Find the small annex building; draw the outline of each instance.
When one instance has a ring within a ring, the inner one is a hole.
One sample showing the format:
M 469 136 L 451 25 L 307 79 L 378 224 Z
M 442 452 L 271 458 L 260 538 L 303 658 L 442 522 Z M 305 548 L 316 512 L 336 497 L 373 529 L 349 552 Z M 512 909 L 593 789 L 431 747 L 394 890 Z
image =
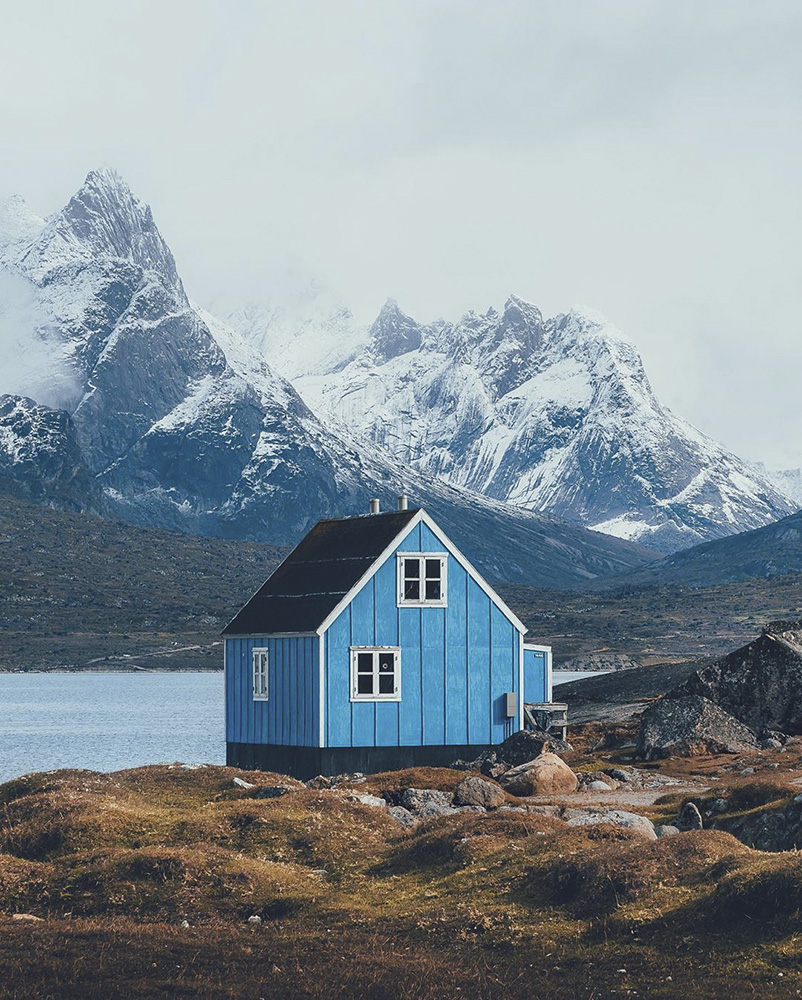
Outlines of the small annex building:
M 307 777 L 353 771 L 369 772 L 416 765 L 446 765 L 456 758 L 472 758 L 524 727 L 525 702 L 551 702 L 551 652 L 547 647 L 524 644 L 525 626 L 423 509 L 408 509 L 405 496 L 399 498 L 399 510 L 379 514 L 377 501 L 371 501 L 371 514 L 319 521 L 224 629 L 227 764 Z

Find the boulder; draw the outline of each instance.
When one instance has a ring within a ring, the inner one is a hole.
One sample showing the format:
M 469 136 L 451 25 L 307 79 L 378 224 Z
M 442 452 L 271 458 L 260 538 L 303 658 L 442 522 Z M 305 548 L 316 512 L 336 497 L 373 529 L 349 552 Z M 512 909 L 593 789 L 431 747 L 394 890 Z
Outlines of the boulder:
M 256 787 L 251 793 L 251 798 L 264 799 L 270 799 L 282 797 L 297 790 L 295 786 L 285 785 L 267 785 Z
M 488 809 L 498 808 L 506 802 L 506 796 L 502 788 L 496 783 L 477 776 L 470 776 L 463 779 L 456 787 L 453 800 L 457 806 L 478 806 Z
M 680 830 L 675 825 L 669 824 L 663 824 L 655 827 L 655 832 L 658 839 L 663 837 L 670 836 L 680 833 Z
M 452 814 L 457 812 L 453 805 L 453 797 L 451 793 L 433 789 L 425 789 L 407 788 L 402 791 L 400 797 L 400 805 L 420 819 Z
M 755 735 L 750 729 L 712 701 L 699 695 L 674 696 L 670 693 L 645 709 L 642 717 L 636 752 L 641 758 L 649 760 L 671 755 L 686 756 L 705 753 L 731 753 L 755 749 L 758 745 Z
M 703 829 L 703 822 L 701 814 L 697 806 L 692 801 L 686 801 L 681 808 L 678 819 L 674 823 L 678 830 L 683 831 L 699 830 Z
M 348 800 L 351 801 L 375 808 L 381 808 L 383 809 L 387 807 L 387 803 L 385 799 L 371 794 L 352 794 L 348 796 Z
M 648 818 L 642 815 L 618 809 L 601 810 L 589 809 L 582 810 L 576 809 L 567 809 L 562 817 L 570 826 L 583 826 L 609 824 L 628 829 L 649 840 L 655 840 L 657 836 L 654 826 Z
M 534 759 L 510 769 L 499 777 L 499 782 L 505 790 L 517 796 L 572 793 L 578 788 L 578 778 L 564 761 L 554 753 L 544 752 Z
M 403 827 L 407 828 L 417 826 L 418 820 L 413 813 L 404 807 L 399 805 L 391 805 L 388 809 L 388 815 L 399 823 Z

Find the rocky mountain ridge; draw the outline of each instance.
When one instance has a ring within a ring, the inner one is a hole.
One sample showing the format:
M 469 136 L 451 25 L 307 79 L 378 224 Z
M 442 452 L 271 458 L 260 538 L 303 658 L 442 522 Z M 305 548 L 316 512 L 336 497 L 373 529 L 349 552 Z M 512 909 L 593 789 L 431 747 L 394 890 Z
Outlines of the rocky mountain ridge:
M 4 235 L 0 236 L 0 268 L 29 284 L 48 335 L 75 384 L 75 397 L 66 403 L 65 443 L 72 434 L 89 477 L 109 510 L 133 522 L 222 537 L 248 538 L 282 544 L 293 542 L 319 517 L 363 512 L 371 495 L 389 505 L 402 490 L 426 506 L 487 575 L 495 579 L 551 580 L 566 587 L 597 575 L 643 564 L 650 556 L 632 545 L 443 484 L 318 419 L 287 380 L 272 371 L 255 345 L 189 301 L 171 252 L 158 230 L 149 207 L 138 200 L 114 171 L 93 171 L 64 209 L 46 221 L 34 216 L 18 198 L 5 208 Z M 6 475 L 25 442 L 35 441 L 24 423 L 5 427 Z M 45 421 L 42 410 L 11 396 L 7 405 Z M 94 504 L 97 496 L 87 487 L 85 506 Z
M 512 295 L 501 311 L 470 312 L 456 322 L 417 323 L 390 299 L 370 328 L 359 351 L 343 358 L 335 371 L 297 376 L 293 382 L 310 405 L 360 436 L 427 474 L 519 507 L 547 513 L 668 552 L 768 523 L 794 511 L 795 503 L 766 475 L 736 457 L 658 403 L 636 348 L 599 314 L 582 308 L 549 319 L 534 305 Z

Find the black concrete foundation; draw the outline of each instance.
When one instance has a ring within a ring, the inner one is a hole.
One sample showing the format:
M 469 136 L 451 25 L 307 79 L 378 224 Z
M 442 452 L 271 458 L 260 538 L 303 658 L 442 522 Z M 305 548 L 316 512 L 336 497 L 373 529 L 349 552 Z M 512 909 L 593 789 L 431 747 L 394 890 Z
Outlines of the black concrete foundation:
M 298 747 L 242 743 L 227 743 L 227 765 L 245 769 L 272 771 L 305 780 L 320 774 L 331 775 L 356 772 L 371 773 L 417 766 L 447 766 L 457 759 L 472 760 L 482 752 L 493 747 L 489 745 L 471 745 L 329 748 Z

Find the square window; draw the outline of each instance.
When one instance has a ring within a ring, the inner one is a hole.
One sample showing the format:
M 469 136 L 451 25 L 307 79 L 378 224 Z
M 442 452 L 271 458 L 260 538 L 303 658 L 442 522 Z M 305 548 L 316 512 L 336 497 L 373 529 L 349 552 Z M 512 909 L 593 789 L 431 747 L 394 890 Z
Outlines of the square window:
M 400 650 L 394 647 L 351 648 L 351 701 L 400 701 Z
M 430 605 L 442 607 L 446 606 L 447 589 L 446 584 L 447 556 L 443 554 L 404 554 L 398 557 L 398 607 L 406 604 L 420 607 Z

